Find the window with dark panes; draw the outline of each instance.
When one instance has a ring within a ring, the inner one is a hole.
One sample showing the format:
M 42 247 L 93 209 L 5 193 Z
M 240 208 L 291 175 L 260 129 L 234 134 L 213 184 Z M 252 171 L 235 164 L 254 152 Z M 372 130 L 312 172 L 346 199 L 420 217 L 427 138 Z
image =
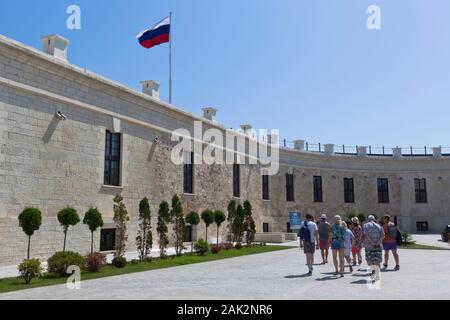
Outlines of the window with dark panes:
M 415 186 L 415 193 L 416 203 L 426 203 L 427 201 L 426 181 L 426 179 L 416 179 L 414 180 Z
M 194 166 L 193 168 L 194 160 L 194 154 L 193 152 L 189 152 L 185 154 L 184 159 L 183 181 L 184 189 L 184 193 L 189 194 L 193 194 L 194 192 L 194 178 L 193 180 L 194 172 Z
M 314 202 L 323 202 L 322 180 L 322 177 L 320 176 L 314 176 L 313 179 L 313 186 L 314 198 Z
M 294 175 L 292 174 L 286 174 L 286 200 L 289 202 L 293 202 L 294 200 Z
M 267 223 L 263 223 L 263 231 L 264 233 L 268 233 L 269 231 L 269 224 Z
M 354 182 L 353 178 L 344 178 L 344 202 L 347 203 L 353 203 L 355 202 L 354 197 Z
M 381 203 L 389 203 L 389 190 L 388 179 L 386 178 L 378 178 L 377 180 L 378 198 L 378 202 Z
M 120 169 L 121 147 L 121 137 L 120 133 L 112 133 L 106 130 L 105 153 L 105 158 L 104 181 L 104 185 L 119 186 L 120 184 Z
M 263 175 L 262 178 L 262 196 L 263 200 L 269 200 L 269 176 L 267 175 Z
M 240 196 L 240 165 L 235 163 L 234 165 L 233 163 L 233 196 L 237 198 L 241 197 Z

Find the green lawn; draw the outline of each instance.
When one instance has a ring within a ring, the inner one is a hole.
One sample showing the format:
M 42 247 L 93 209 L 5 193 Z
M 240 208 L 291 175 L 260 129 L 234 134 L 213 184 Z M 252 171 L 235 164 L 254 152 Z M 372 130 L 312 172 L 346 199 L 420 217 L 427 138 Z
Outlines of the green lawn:
M 450 250 L 450 245 L 448 249 L 436 246 L 425 245 L 421 244 L 417 244 L 413 243 L 414 244 L 409 244 L 403 245 L 403 244 L 398 248 L 405 249 L 411 249 L 428 250 Z
M 110 265 L 103 268 L 98 272 L 92 273 L 82 271 L 81 280 L 85 280 L 94 279 L 152 270 L 179 266 L 231 258 L 248 255 L 264 253 L 288 249 L 293 247 L 268 245 L 266 246 L 254 246 L 248 248 L 244 246 L 241 250 L 233 249 L 220 251 L 217 255 L 210 253 L 206 256 L 190 255 L 184 255 L 180 257 L 169 257 L 166 259 L 157 259 L 151 262 L 139 262 L 135 264 L 129 262 L 125 268 L 120 269 Z M 54 277 L 50 275 L 45 275 L 44 277 L 32 280 L 31 285 L 25 285 L 22 279 L 17 277 L 13 278 L 0 279 L 0 293 L 47 286 L 62 284 L 66 282 L 66 278 Z

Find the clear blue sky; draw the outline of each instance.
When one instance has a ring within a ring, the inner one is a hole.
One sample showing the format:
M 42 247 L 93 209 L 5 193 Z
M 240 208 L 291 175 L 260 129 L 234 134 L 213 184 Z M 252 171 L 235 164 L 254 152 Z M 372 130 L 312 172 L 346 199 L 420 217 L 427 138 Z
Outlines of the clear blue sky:
M 162 83 L 162 98 L 168 99 L 168 44 L 147 50 L 138 45 L 135 35 L 143 29 L 151 26 L 173 11 L 174 89 L 174 105 L 200 115 L 203 106 L 216 106 L 219 110 L 219 119 L 226 127 L 235 127 L 247 122 L 258 128 L 276 128 L 287 139 L 303 138 L 313 142 L 360 145 L 410 146 L 437 145 L 450 146 L 450 0 L 338 0 L 127 0 L 39 0 L 1 0 L 0 5 L 0 33 L 37 48 L 41 48 L 40 35 L 58 33 L 72 40 L 69 53 L 71 62 L 139 90 L 139 80 L 156 79 Z M 380 5 L 382 12 L 382 31 L 369 31 L 366 27 L 366 9 L 371 4 Z M 82 12 L 82 30 L 66 29 L 66 7 L 71 4 L 80 5 Z

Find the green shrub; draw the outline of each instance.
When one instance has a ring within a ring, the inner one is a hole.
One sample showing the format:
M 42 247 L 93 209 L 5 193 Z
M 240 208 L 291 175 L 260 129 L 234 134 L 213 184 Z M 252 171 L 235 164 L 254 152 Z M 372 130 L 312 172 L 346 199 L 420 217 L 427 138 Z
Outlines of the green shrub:
M 32 279 L 34 278 L 41 277 L 43 273 L 43 271 L 39 259 L 31 259 L 29 260 L 23 260 L 23 261 L 18 267 L 18 268 L 20 275 L 24 280 L 26 284 L 30 284 Z
M 199 239 L 194 245 L 194 249 L 197 254 L 201 256 L 205 256 L 209 250 L 209 246 L 207 242 L 202 239 Z
M 235 246 L 235 249 L 241 250 L 242 248 L 242 244 L 241 243 L 237 243 Z
M 63 251 L 64 252 L 66 248 L 66 244 L 67 234 L 69 227 L 77 225 L 80 221 L 80 219 L 77 212 L 74 208 L 70 207 L 65 208 L 59 212 L 57 216 L 58 220 L 63 227 L 64 236 Z
M 136 265 L 141 261 L 137 259 L 133 259 L 132 261 L 131 259 L 131 263 L 132 265 Z
M 406 232 L 402 232 L 402 244 L 405 245 L 410 245 L 415 243 L 415 241 L 413 241 L 413 239 L 411 235 L 412 234 L 410 234 Z
M 361 213 L 357 215 L 357 217 L 361 224 L 365 222 L 366 220 L 367 219 L 365 214 Z
M 73 252 L 68 251 L 66 252 L 58 252 L 48 259 L 48 272 L 61 277 L 67 276 L 67 270 L 69 266 L 77 266 L 84 269 L 85 264 L 85 260 L 79 253 Z
M 91 272 L 95 272 L 99 271 L 101 267 L 105 266 L 107 263 L 107 259 L 106 254 L 99 252 L 95 252 L 89 254 L 85 256 L 85 265 L 87 270 Z
M 20 226 L 23 230 L 24 233 L 28 236 L 27 257 L 28 261 L 30 259 L 30 255 L 31 237 L 35 231 L 39 230 L 42 223 L 42 215 L 40 210 L 36 208 L 27 207 L 20 213 L 18 217 Z
M 116 267 L 119 268 L 123 268 L 127 265 L 127 261 L 125 257 L 121 256 L 117 256 L 112 260 L 112 264 Z

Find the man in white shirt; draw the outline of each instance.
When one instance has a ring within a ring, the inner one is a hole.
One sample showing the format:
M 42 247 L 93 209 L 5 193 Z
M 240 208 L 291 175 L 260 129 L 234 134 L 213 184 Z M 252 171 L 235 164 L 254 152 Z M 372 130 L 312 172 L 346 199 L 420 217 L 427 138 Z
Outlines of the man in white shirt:
M 306 220 L 302 226 L 300 230 L 300 248 L 303 248 L 306 256 L 307 263 L 309 270 L 308 275 L 312 275 L 313 269 L 315 249 L 319 250 L 319 239 L 318 228 L 315 222 L 312 221 L 313 217 L 310 214 L 306 215 Z

